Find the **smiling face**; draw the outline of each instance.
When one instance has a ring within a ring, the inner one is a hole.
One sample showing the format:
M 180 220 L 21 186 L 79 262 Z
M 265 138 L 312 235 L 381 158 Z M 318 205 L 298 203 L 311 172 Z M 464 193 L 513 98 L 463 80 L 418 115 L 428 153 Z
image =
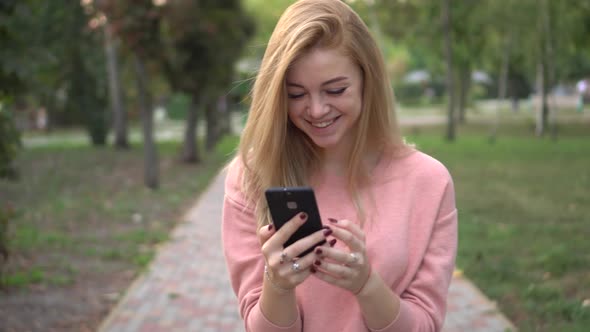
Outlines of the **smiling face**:
M 353 129 L 356 124 L 361 112 L 363 83 L 361 69 L 349 58 L 336 49 L 314 48 L 292 64 L 286 75 L 286 82 L 288 97 L 288 115 L 293 124 L 302 131 L 319 147 L 325 150 L 337 149 L 341 151 L 347 151 L 353 144 Z

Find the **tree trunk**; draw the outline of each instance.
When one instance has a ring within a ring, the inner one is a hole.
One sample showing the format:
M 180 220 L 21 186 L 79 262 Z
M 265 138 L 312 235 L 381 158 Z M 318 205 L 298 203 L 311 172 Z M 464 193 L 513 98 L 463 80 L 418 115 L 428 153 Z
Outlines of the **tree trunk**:
M 231 120 L 231 114 L 228 103 L 228 97 L 224 94 L 218 98 L 218 108 L 220 120 L 219 131 L 220 138 L 225 135 L 229 135 L 232 133 Z
M 207 151 L 212 151 L 216 144 L 218 140 L 219 135 L 218 131 L 219 131 L 218 125 L 219 126 L 218 120 L 219 116 L 217 106 L 217 100 L 211 99 L 206 105 L 205 111 L 206 113 L 206 142 L 205 146 Z
M 502 59 L 501 70 L 499 75 L 498 90 L 498 99 L 495 112 L 495 117 L 490 138 L 490 142 L 493 143 L 497 140 L 497 133 L 499 125 L 500 119 L 500 110 L 506 97 L 507 93 L 509 66 L 510 62 L 510 57 L 512 42 L 512 29 L 509 34 L 505 37 L 503 53 L 502 54 Z
M 545 52 L 546 56 L 545 58 L 547 85 L 548 94 L 556 79 L 555 74 L 553 41 L 552 15 L 555 11 L 548 6 L 552 5 L 546 0 L 544 1 L 545 11 L 545 20 L 544 29 L 546 38 L 545 39 Z M 552 138 L 557 140 L 557 126 L 555 117 L 556 109 L 555 103 L 553 103 L 552 108 L 548 107 L 545 115 L 546 126 L 550 129 Z
M 467 106 L 470 88 L 471 86 L 471 64 L 466 64 L 459 69 L 459 83 L 460 85 L 458 93 L 458 103 L 459 117 L 458 119 L 459 123 L 465 123 Z
M 153 107 L 150 92 L 147 87 L 149 86 L 148 81 L 147 74 L 143 60 L 137 55 L 134 56 L 135 67 L 137 78 L 137 85 L 142 124 L 144 152 L 144 182 L 146 186 L 152 189 L 157 189 L 159 186 L 158 156 L 154 140 L 153 125 Z
M 550 47 L 549 38 L 549 33 L 548 4 L 546 0 L 545 0 L 540 3 L 540 13 L 539 22 L 540 20 L 539 29 L 542 37 L 540 41 L 539 50 L 540 48 L 539 59 L 537 65 L 537 78 L 538 90 L 540 97 L 539 109 L 537 113 L 536 129 L 535 132 L 538 137 L 544 136 L 548 127 L 549 107 L 547 99 L 548 91 L 550 85 L 548 71 L 548 60 Z
M 538 107 L 535 132 L 536 136 L 540 137 L 544 135 L 547 127 L 549 109 L 547 101 L 547 83 L 546 70 L 545 66 L 544 59 L 540 59 L 537 65 L 537 83 L 539 95 L 540 99 Z
M 201 160 L 197 142 L 197 133 L 198 115 L 199 109 L 201 105 L 201 101 L 199 97 L 195 95 L 193 95 L 188 109 L 184 139 L 181 159 L 183 162 L 190 163 L 199 163 Z
M 122 93 L 119 74 L 119 69 L 117 53 L 117 47 L 116 42 L 113 38 L 112 25 L 107 22 L 104 27 L 105 41 L 105 49 L 107 64 L 109 91 L 112 111 L 113 113 L 113 124 L 115 136 L 114 145 L 116 148 L 127 149 L 129 146 L 127 135 L 127 118 L 122 103 Z
M 445 54 L 447 70 L 446 84 L 448 99 L 448 119 L 446 137 L 447 141 L 454 141 L 456 136 L 455 121 L 455 117 L 454 113 L 455 107 L 455 93 L 453 79 L 453 67 L 452 46 L 451 25 L 450 0 L 442 0 L 442 21 L 445 45 Z

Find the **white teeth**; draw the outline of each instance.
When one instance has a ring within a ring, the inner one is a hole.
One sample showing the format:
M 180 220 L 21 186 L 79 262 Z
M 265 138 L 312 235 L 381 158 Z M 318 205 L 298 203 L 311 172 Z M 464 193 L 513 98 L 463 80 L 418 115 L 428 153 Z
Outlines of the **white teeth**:
M 319 128 L 324 128 L 332 124 L 335 120 L 336 119 L 333 119 L 331 120 L 318 123 L 311 123 L 312 126 Z

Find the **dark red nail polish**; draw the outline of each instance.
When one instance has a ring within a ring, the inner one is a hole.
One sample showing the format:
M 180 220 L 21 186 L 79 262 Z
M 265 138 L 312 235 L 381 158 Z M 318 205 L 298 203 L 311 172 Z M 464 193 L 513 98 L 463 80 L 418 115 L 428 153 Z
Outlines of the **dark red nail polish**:
M 310 272 L 312 273 L 316 273 L 316 269 L 312 266 L 310 268 Z
M 273 229 L 273 224 L 269 224 L 268 227 L 268 231 L 272 231 Z
M 323 253 L 322 249 L 318 248 L 316 248 L 315 252 L 317 255 L 321 255 Z
M 336 219 L 332 218 L 328 218 L 329 221 L 333 223 L 337 223 L 338 221 Z
M 303 211 L 300 215 L 300 219 L 304 220 L 307 219 L 307 214 L 304 212 Z
M 323 233 L 325 235 L 323 236 L 328 236 L 333 233 L 332 229 L 328 228 L 326 229 L 325 229 Z
M 332 239 L 329 243 L 330 246 L 332 247 L 336 244 L 337 240 L 336 239 Z
M 318 266 L 322 265 L 321 264 L 321 261 L 319 260 L 315 260 L 314 264 Z

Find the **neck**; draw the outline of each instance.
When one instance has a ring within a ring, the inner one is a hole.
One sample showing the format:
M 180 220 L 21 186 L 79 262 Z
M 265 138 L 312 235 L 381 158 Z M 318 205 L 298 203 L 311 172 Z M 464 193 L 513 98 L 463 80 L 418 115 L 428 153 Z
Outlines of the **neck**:
M 349 162 L 349 157 L 351 153 L 351 149 L 334 148 L 336 149 L 324 149 L 321 155 L 319 172 L 321 176 L 346 176 Z M 367 151 L 363 156 L 361 161 L 367 170 L 371 170 L 376 166 L 379 161 L 379 153 L 375 151 Z

